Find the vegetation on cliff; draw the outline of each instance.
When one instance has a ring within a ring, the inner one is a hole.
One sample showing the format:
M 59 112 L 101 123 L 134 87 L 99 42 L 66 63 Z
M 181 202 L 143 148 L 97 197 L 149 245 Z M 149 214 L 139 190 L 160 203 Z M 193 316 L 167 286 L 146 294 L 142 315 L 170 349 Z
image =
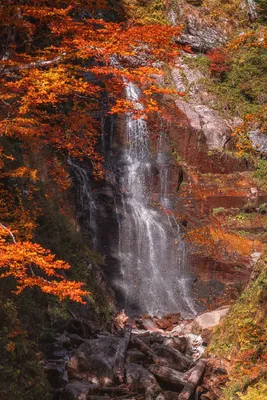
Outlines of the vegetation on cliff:
M 240 399 L 245 400 L 266 398 L 267 392 L 267 370 L 266 365 L 267 343 L 267 267 L 267 254 L 266 250 L 256 265 L 249 285 L 238 300 L 230 310 L 229 314 L 225 318 L 222 324 L 217 330 L 213 337 L 208 350 L 209 354 L 227 360 L 229 376 L 230 380 L 223 392 L 222 399 Z
M 134 1 L 130 0 L 124 0 L 122 1 L 127 17 L 133 20 L 137 23 L 148 24 L 155 23 L 164 24 L 164 25 L 168 23 L 166 12 L 166 2 L 163 0 L 149 0 L 145 1 L 135 0 Z

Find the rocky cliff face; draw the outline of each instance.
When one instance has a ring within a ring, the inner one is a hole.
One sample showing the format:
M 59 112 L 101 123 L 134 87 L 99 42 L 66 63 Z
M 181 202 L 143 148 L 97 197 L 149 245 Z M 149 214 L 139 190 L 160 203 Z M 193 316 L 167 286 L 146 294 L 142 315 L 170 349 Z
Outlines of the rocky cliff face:
M 182 53 L 170 71 L 169 81 L 178 91 L 187 93 L 185 98 L 175 100 L 175 111 L 170 107 L 170 122 L 167 128 L 169 143 L 174 159 L 171 176 L 172 183 L 170 193 L 175 203 L 175 210 L 180 222 L 185 228 L 185 234 L 191 245 L 190 266 L 196 277 L 194 289 L 198 295 L 219 300 L 226 296 L 228 301 L 236 296 L 251 274 L 251 268 L 260 255 L 265 241 L 266 219 L 263 208 L 267 198 L 266 192 L 259 187 L 253 176 L 253 163 L 247 159 L 238 158 L 235 154 L 235 147 L 232 136 L 233 129 L 239 121 L 224 116 L 214 109 L 217 97 L 208 92 L 204 85 L 205 77 L 201 71 L 191 66 L 189 60 L 195 58 L 194 54 Z M 185 23 L 184 35 L 178 41 L 183 44 L 189 44 L 195 52 L 205 52 L 224 43 L 235 28 L 230 20 L 225 19 L 216 26 L 210 22 L 211 9 L 199 8 L 182 0 L 176 8 L 172 6 L 169 11 L 169 19 L 173 24 Z M 255 2 L 245 2 L 240 5 L 240 11 L 246 18 L 255 19 Z M 180 167 L 184 172 L 184 180 L 178 191 L 176 183 L 179 179 Z M 165 97 L 165 104 L 172 104 L 173 100 Z M 259 214 L 259 207 L 262 207 L 263 214 Z M 253 211 L 249 212 L 251 204 Z
M 190 66 L 189 60 L 195 58 L 194 54 L 182 53 L 170 70 L 168 81 L 170 86 L 186 93 L 186 97 L 174 99 L 166 96 L 162 104 L 169 109 L 169 122 L 165 128 L 167 145 L 172 156 L 169 169 L 168 195 L 174 205 L 174 212 L 184 230 L 186 239 L 190 244 L 190 266 L 194 279 L 193 289 L 196 297 L 212 300 L 213 304 L 230 301 L 236 297 L 249 278 L 252 267 L 260 255 L 266 240 L 266 220 L 264 206 L 267 200 L 267 194 L 258 184 L 253 177 L 253 161 L 237 157 L 232 136 L 233 128 L 241 121 L 234 118 L 227 118 L 215 109 L 217 99 L 215 95 L 208 92 L 203 83 L 205 76 L 201 71 Z M 185 23 L 185 31 L 179 42 L 183 44 L 189 44 L 195 52 L 205 52 L 224 43 L 236 27 L 231 20 L 224 19 L 217 25 L 210 23 L 210 9 L 199 8 L 191 4 L 181 1 L 178 6 L 169 8 L 169 19 L 173 24 Z M 249 2 L 240 5 L 240 13 L 246 18 L 252 18 L 251 9 L 253 5 Z M 154 189 L 154 200 L 160 201 L 159 176 L 155 170 Z M 179 183 L 181 168 L 183 172 L 183 184 Z
M 216 306 L 233 300 L 248 281 L 252 267 L 259 256 L 266 241 L 266 222 L 264 205 L 267 201 L 267 193 L 258 185 L 253 176 L 253 161 L 247 158 L 238 158 L 235 153 L 235 145 L 232 135 L 233 129 L 241 120 L 227 116 L 216 109 L 217 97 L 207 90 L 205 83 L 206 75 L 193 62 L 197 54 L 206 52 L 225 43 L 242 23 L 252 18 L 250 2 L 240 3 L 234 13 L 240 12 L 240 18 L 234 22 L 231 16 L 233 5 L 229 9 L 222 8 L 222 15 L 217 15 L 212 2 L 172 1 L 166 14 L 172 24 L 185 24 L 184 33 L 177 43 L 191 46 L 193 53 L 181 52 L 174 65 L 168 66 L 164 84 L 186 94 L 186 96 L 164 96 L 161 101 L 167 115 L 168 123 L 148 121 L 148 128 L 152 138 L 149 145 L 151 154 L 147 159 L 149 166 L 149 172 L 143 176 L 147 194 L 154 203 L 158 213 L 159 208 L 177 221 L 187 248 L 187 270 L 190 276 L 190 293 L 196 298 L 199 307 Z M 112 282 L 124 280 L 123 272 L 119 267 L 119 247 L 122 243 L 122 222 L 132 214 L 128 196 L 131 183 L 123 176 L 130 167 L 125 156 L 132 141 L 125 134 L 127 127 L 125 119 L 116 118 L 115 123 L 103 123 L 102 150 L 106 155 L 107 178 L 105 186 L 94 186 L 94 199 L 89 201 L 91 205 L 89 227 L 93 224 L 99 227 L 95 240 L 96 246 L 106 255 L 107 273 Z M 115 284 L 118 299 L 123 303 L 124 295 L 120 285 Z M 132 237 L 133 248 L 137 240 L 135 231 Z M 132 62 L 144 64 L 144 60 L 139 59 Z M 140 187 L 134 187 L 135 197 Z M 126 254 L 131 253 L 129 245 Z M 169 259 L 165 257 L 168 269 Z M 163 153 L 164 157 L 159 161 Z

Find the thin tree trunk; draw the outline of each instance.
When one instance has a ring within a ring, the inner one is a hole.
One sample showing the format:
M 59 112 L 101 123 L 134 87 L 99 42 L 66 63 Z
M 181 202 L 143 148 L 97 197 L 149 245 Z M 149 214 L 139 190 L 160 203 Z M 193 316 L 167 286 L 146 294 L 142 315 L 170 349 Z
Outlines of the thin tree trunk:
M 127 351 L 131 335 L 132 328 L 129 324 L 125 326 L 124 336 L 119 343 L 116 353 L 115 358 L 115 363 L 113 371 L 114 373 L 115 378 L 120 384 L 123 383 L 124 378 L 124 374 L 125 368 L 124 368 L 126 356 Z

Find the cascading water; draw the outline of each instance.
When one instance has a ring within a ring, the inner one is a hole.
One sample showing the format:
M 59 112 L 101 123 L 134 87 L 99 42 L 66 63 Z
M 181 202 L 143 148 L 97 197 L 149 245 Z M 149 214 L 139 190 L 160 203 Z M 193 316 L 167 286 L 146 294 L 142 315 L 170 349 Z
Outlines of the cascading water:
M 78 184 L 76 185 L 77 189 L 77 202 L 82 213 L 86 215 L 87 228 L 89 234 L 92 239 L 93 247 L 96 248 L 97 246 L 97 234 L 98 228 L 96 219 L 97 217 L 97 204 L 91 188 L 90 179 L 88 175 L 88 171 L 81 166 L 75 163 L 69 158 L 67 161 L 71 169 Z
M 153 315 L 161 315 L 167 312 L 175 312 L 180 311 L 184 315 L 191 316 L 195 314 L 193 302 L 188 289 L 190 280 L 187 270 L 187 257 L 185 245 L 181 238 L 180 228 L 174 219 L 158 210 L 153 209 L 150 205 L 150 184 L 152 180 L 152 158 L 150 153 L 147 123 L 144 118 L 135 119 L 132 115 L 128 114 L 126 124 L 126 142 L 121 162 L 120 175 L 120 188 L 121 196 L 120 207 L 115 203 L 119 230 L 118 252 L 113 252 L 113 257 L 117 258 L 121 274 L 119 278 L 115 279 L 115 285 L 122 294 L 124 304 L 122 304 L 129 314 L 144 312 Z M 159 143 L 157 162 L 161 181 L 161 203 L 166 209 L 171 205 L 168 197 L 168 167 Z M 140 95 L 137 87 L 132 83 L 127 83 L 126 88 L 126 94 L 129 101 L 135 102 L 137 108 L 142 109 L 142 105 L 139 100 Z

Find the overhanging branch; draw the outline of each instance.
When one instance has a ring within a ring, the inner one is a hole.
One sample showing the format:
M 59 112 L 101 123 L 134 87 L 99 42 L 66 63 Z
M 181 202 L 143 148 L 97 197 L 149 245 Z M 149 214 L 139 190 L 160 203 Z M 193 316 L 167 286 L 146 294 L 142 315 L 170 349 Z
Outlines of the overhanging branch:
M 16 240 L 14 235 L 11 231 L 11 230 L 1 223 L 0 222 L 0 226 L 3 227 L 1 228 L 7 231 L 11 237 L 14 244 L 16 243 Z
M 6 68 L 4 67 L 0 72 L 1 75 L 6 74 L 12 73 L 18 71 L 26 70 L 34 68 L 49 66 L 49 65 L 56 64 L 63 61 L 66 54 L 67 53 L 62 53 L 62 54 L 58 56 L 51 60 L 41 60 L 37 61 L 27 64 L 23 64 L 15 66 L 10 68 Z

